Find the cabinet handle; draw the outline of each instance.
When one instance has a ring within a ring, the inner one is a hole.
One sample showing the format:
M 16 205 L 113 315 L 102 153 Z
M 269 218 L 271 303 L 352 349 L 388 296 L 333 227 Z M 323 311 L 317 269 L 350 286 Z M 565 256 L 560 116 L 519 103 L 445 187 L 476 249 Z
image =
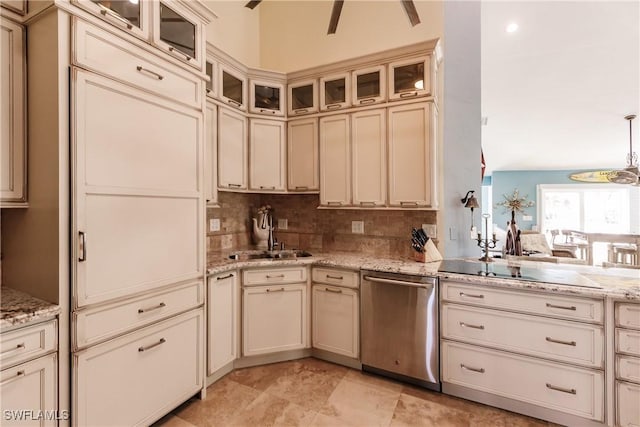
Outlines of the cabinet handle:
M 375 206 L 376 204 L 377 203 L 370 201 L 372 202 L 362 201 L 360 203 L 361 206 Z
M 569 389 L 555 386 L 551 384 L 547 383 L 546 382 L 546 387 L 552 390 L 558 391 L 566 393 L 575 395 L 577 393 L 576 389 Z
M 270 293 L 279 292 L 284 292 L 285 290 L 285 288 L 281 288 L 274 290 L 268 288 L 267 287 L 266 292 L 272 292 Z
M 298 109 L 294 110 L 294 113 L 300 114 L 301 113 L 307 113 L 308 111 L 309 110 L 305 108 L 303 109 Z
M 229 274 L 225 276 L 217 277 L 216 280 L 218 281 L 223 280 L 234 277 L 234 274 L 232 273 L 230 274 Z
M 265 109 L 260 109 L 259 111 L 262 113 L 267 113 L 276 114 L 276 111 L 275 110 Z
M 233 105 L 239 108 L 243 105 L 242 104 L 236 101 L 231 99 L 227 99 L 227 101 L 228 103 Z
M 475 298 L 484 299 L 484 295 L 482 294 L 469 294 L 462 292 L 459 293 L 460 297 L 468 297 Z
M 240 184 L 236 184 L 230 183 L 229 182 L 228 187 L 240 188 L 243 186 Z
M 576 306 L 563 306 L 555 305 L 548 303 L 546 303 L 546 307 L 551 308 L 562 309 L 567 310 L 576 311 Z
M 284 278 L 285 276 L 284 274 L 281 274 L 277 275 L 266 275 L 266 278 L 269 279 L 280 278 Z
M 483 368 L 475 368 L 466 366 L 463 364 L 461 364 L 460 367 L 465 370 L 471 371 L 479 373 L 485 373 L 485 369 Z
M 476 329 L 483 330 L 485 329 L 484 325 L 477 325 L 467 324 L 463 322 L 459 322 L 460 326 L 465 327 Z
M 126 26 L 127 29 L 131 30 L 134 26 L 127 20 L 111 10 L 100 5 L 101 9 L 100 12 L 104 17 L 108 16 L 113 19 Z
M 298 190 L 305 190 L 309 188 L 308 186 L 296 186 L 295 189 Z
M 561 344 L 566 345 L 573 346 L 575 347 L 577 343 L 574 341 L 569 341 L 557 340 L 550 337 L 546 337 L 546 341 L 549 342 Z
M 157 306 L 145 309 L 138 309 L 138 313 L 141 314 L 147 312 L 153 311 L 166 307 L 166 303 L 162 302 L 157 305 Z
M 274 186 L 261 186 L 258 188 L 263 189 L 275 190 L 277 188 Z
M 166 339 L 162 338 L 159 338 L 161 339 L 157 342 L 153 344 L 146 346 L 142 346 L 138 348 L 138 352 L 143 352 L 149 350 L 162 344 L 166 342 Z
M 138 66 L 136 67 L 137 71 L 138 71 L 142 73 L 146 73 L 150 74 L 154 76 L 159 80 L 163 80 L 165 78 L 161 74 L 145 68 L 141 66 Z
M 335 201 L 329 201 L 326 203 L 330 206 L 341 206 L 342 204 L 343 203 L 339 201 L 333 202 Z
M 413 97 L 417 96 L 419 94 L 415 91 L 411 92 L 407 92 L 403 93 L 400 94 L 400 98 L 404 98 Z
M 0 353 L 0 355 L 5 356 L 9 354 L 14 352 L 24 350 L 25 348 L 25 344 L 23 343 L 19 343 L 21 344 L 18 344 L 13 348 L 6 350 Z
M 359 101 L 360 104 L 368 104 L 376 102 L 374 98 L 367 98 L 369 99 L 364 99 Z
M 86 233 L 82 231 L 79 231 L 79 241 L 80 249 L 79 247 L 80 255 L 78 259 L 79 262 L 85 262 L 87 259 L 87 252 L 86 250 L 87 248 Z
M 0 383 L 0 386 L 2 386 L 9 383 L 14 381 L 20 378 L 25 376 L 25 371 L 23 370 L 21 370 L 17 372 L 16 375 L 5 380 Z
M 339 103 L 335 104 L 326 105 L 326 109 L 328 110 L 332 110 L 341 108 L 343 106 Z
M 192 58 L 188 55 L 176 50 L 175 49 L 173 46 L 169 46 L 169 51 L 175 55 L 180 57 L 184 57 L 187 61 L 190 61 Z
M 418 202 L 402 201 L 400 203 L 401 206 L 417 206 L 418 204 Z
M 342 292 L 342 290 L 329 288 L 327 287 L 325 287 L 325 291 L 333 293 L 336 293 L 341 294 Z
M 343 276 L 334 276 L 327 274 L 326 277 L 328 279 L 343 280 Z

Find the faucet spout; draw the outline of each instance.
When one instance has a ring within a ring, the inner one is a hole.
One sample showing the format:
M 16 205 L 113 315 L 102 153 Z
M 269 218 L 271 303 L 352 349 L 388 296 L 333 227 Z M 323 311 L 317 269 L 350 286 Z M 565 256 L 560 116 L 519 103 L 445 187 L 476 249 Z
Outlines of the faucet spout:
M 275 249 L 277 245 L 277 241 L 273 232 L 274 229 L 273 224 L 273 218 L 271 214 L 269 212 L 268 217 L 268 229 L 269 231 L 267 244 L 268 246 L 268 250 L 271 251 Z

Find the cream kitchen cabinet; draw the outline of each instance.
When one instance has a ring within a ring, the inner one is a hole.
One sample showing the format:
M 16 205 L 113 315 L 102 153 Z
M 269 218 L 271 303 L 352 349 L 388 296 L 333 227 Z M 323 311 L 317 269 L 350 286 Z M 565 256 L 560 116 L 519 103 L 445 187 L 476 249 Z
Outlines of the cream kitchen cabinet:
M 223 63 L 218 63 L 218 81 L 219 87 L 217 92 L 219 97 L 225 105 L 229 105 L 242 111 L 247 111 L 247 78 L 244 73 L 234 68 Z
M 286 86 L 282 83 L 264 80 L 257 80 L 250 77 L 250 95 L 249 112 L 257 114 L 272 116 L 284 116 L 285 112 L 285 105 L 284 88 Z
M 282 121 L 250 118 L 249 121 L 250 125 L 249 138 L 249 189 L 263 192 L 276 191 L 286 191 L 286 146 L 285 129 L 286 123 Z
M 351 114 L 351 143 L 352 165 L 352 205 L 364 207 L 385 206 L 386 202 L 386 181 L 387 175 L 386 140 L 386 109 L 377 109 L 359 112 Z
M 351 84 L 352 96 L 352 104 L 355 106 L 363 106 L 386 101 L 386 68 L 384 64 L 357 70 L 352 72 L 352 80 Z
M 213 61 L 206 61 L 205 66 L 205 71 L 210 80 L 206 82 L 206 96 L 209 97 L 215 98 L 217 95 L 218 86 L 217 81 L 218 77 L 217 68 L 217 62 Z
M 410 208 L 437 208 L 436 183 L 436 107 L 431 103 L 417 103 L 392 107 L 388 109 L 388 154 L 389 176 L 389 205 L 397 207 Z
M 289 191 L 300 191 L 302 192 L 319 190 L 319 149 L 318 118 L 290 120 L 287 124 L 288 128 L 287 135 L 288 139 L 287 144 L 288 154 L 287 158 L 288 170 L 287 178 Z
M 407 59 L 391 62 L 389 65 L 388 82 L 389 88 L 389 100 L 398 100 L 426 96 L 433 96 L 433 89 L 436 84 L 435 75 L 435 63 L 432 63 L 432 55 L 427 56 Z
M 25 32 L 22 26 L 4 18 L 0 22 L 0 65 L 1 89 L 0 110 L 0 207 L 17 207 L 26 206 L 27 197 L 26 174 L 26 91 L 25 72 L 26 68 L 25 53 Z
M 247 189 L 248 173 L 247 168 L 248 150 L 247 119 L 244 115 L 238 113 L 227 108 L 219 107 L 218 112 L 218 187 L 221 189 Z
M 295 116 L 313 113 L 317 112 L 319 104 L 318 97 L 318 79 L 307 79 L 299 81 L 291 82 L 288 85 L 288 116 Z
M 238 273 L 234 270 L 209 277 L 207 294 L 208 308 L 208 328 L 207 332 L 208 340 L 207 375 L 209 376 L 232 363 L 239 356 L 240 291 Z
M 350 135 L 350 117 L 347 113 L 333 116 L 322 117 L 319 122 L 320 146 L 320 204 L 325 206 L 334 207 L 347 206 L 351 204 L 351 158 Z
M 27 0 L 4 0 L 0 5 L 0 6 L 17 13 L 20 15 L 25 15 L 27 12 Z
M 159 0 L 150 2 L 153 9 L 153 40 L 154 44 L 171 55 L 203 72 L 206 61 L 204 57 L 206 38 L 206 27 L 198 16 L 180 3 L 173 0 Z
M 351 93 L 350 86 L 351 80 L 349 72 L 320 77 L 320 110 L 325 111 L 329 111 L 347 108 L 351 105 Z
M 136 36 L 145 40 L 150 39 L 151 29 L 152 2 L 116 2 L 105 0 L 71 0 L 71 2 L 99 17 L 107 22 Z
M 213 102 L 207 101 L 205 115 L 205 127 L 206 127 L 204 148 L 205 158 L 205 199 L 207 206 L 218 206 L 218 185 L 217 183 L 218 177 L 214 170 L 217 166 L 218 146 L 217 142 L 218 134 L 217 135 L 218 108 Z
M 640 378 L 640 304 L 615 302 L 615 349 L 616 353 L 615 362 L 615 399 L 616 425 L 624 427 L 640 426 Z

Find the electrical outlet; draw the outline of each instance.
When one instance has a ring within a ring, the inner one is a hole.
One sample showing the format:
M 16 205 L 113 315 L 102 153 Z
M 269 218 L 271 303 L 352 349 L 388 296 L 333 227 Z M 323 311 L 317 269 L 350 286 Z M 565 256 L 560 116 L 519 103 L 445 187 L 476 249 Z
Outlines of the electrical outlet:
M 523 221 L 532 221 L 532 219 L 533 219 L 531 215 L 523 215 Z
M 422 229 L 426 232 L 427 236 L 433 239 L 437 239 L 437 228 L 435 224 L 422 224 Z
M 209 222 L 209 231 L 211 232 L 220 231 L 220 219 L 218 218 L 211 218 Z
M 453 241 L 456 240 L 457 240 L 457 228 L 455 227 L 450 227 L 449 230 L 449 240 Z
M 364 221 L 352 221 L 352 233 L 357 234 L 364 234 Z
M 278 219 L 277 222 L 277 228 L 280 230 L 284 230 L 288 229 L 288 219 Z

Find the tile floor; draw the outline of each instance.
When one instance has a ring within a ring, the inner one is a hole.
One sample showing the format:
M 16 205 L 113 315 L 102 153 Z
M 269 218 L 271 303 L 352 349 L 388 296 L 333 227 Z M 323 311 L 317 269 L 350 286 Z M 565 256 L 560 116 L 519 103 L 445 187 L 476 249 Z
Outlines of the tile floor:
M 205 401 L 193 398 L 156 423 L 155 427 L 248 426 L 252 427 L 273 426 L 388 426 L 392 427 L 409 426 L 436 426 L 441 427 L 456 426 L 548 426 L 552 424 L 535 419 L 422 389 L 312 358 L 236 370 L 209 387 Z

